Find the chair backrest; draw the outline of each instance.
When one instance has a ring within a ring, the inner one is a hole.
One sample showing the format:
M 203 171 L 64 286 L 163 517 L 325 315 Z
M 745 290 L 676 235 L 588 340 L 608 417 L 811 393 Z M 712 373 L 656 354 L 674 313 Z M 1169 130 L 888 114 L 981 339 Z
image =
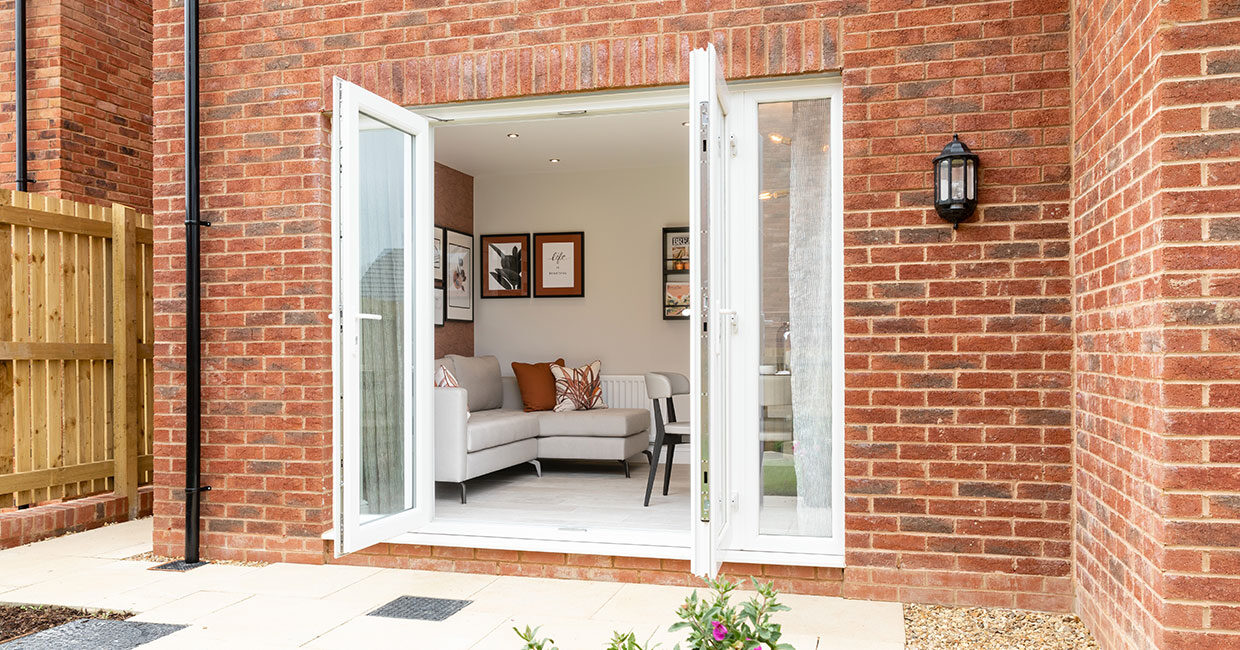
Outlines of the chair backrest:
M 688 394 L 690 389 L 689 379 L 682 374 L 671 372 L 646 372 L 645 381 L 648 397 L 653 400 L 669 398 L 675 395 Z

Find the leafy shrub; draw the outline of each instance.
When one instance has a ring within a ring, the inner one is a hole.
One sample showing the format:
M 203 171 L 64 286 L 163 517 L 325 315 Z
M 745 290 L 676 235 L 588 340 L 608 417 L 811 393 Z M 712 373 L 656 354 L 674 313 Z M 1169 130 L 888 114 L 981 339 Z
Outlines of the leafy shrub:
M 794 650 L 791 645 L 778 643 L 782 634 L 780 625 L 770 621 L 771 613 L 790 609 L 777 601 L 777 593 L 771 583 L 762 583 L 752 580 L 758 594 L 738 606 L 730 604 L 731 594 L 743 584 L 720 579 L 707 581 L 712 593 L 708 598 L 699 599 L 696 590 L 676 612 L 681 620 L 670 627 L 668 631 L 687 631 L 686 650 Z M 521 650 L 559 650 L 552 639 L 538 637 L 539 628 L 527 627 L 523 630 L 513 629 L 524 643 Z M 624 633 L 615 632 L 606 650 L 655 650 L 659 645 L 641 645 L 632 632 Z M 681 644 L 676 644 L 676 650 L 681 650 Z

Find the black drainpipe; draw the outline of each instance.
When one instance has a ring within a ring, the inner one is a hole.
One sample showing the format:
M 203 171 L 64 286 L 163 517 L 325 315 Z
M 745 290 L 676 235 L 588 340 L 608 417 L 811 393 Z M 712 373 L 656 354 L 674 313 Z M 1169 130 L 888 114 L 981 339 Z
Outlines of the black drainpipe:
M 27 59 L 26 46 L 26 13 L 25 0 L 15 0 L 14 6 L 15 36 L 15 133 L 16 155 L 16 186 L 19 191 L 27 191 L 29 179 L 27 173 L 27 145 L 26 68 Z
M 199 563 L 200 504 L 202 492 L 209 490 L 210 486 L 201 486 L 201 345 L 200 314 L 201 302 L 200 227 L 211 225 L 200 219 L 199 163 L 200 153 L 199 130 L 198 0 L 184 0 L 184 32 L 185 36 L 184 69 L 185 116 L 184 127 L 185 172 L 186 282 L 185 290 L 186 310 L 186 423 L 185 446 L 186 459 L 185 516 L 185 564 L 191 565 Z

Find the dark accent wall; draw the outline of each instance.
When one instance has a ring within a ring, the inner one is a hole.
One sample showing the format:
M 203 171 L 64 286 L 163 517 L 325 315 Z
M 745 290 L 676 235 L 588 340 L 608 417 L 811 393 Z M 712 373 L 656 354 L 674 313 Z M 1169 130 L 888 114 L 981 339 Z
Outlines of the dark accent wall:
M 474 180 L 472 176 L 441 164 L 435 163 L 435 225 L 473 234 Z M 474 326 L 472 322 L 447 321 L 444 326 L 435 328 L 435 351 L 436 359 L 448 354 L 472 356 L 474 352 Z

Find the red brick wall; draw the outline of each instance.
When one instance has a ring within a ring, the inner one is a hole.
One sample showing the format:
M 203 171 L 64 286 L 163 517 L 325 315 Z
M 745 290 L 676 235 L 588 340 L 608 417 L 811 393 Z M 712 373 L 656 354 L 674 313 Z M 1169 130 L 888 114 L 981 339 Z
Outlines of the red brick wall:
M 28 87 L 28 171 L 36 181 L 29 190 L 103 206 L 118 201 L 145 213 L 151 210 L 152 85 L 151 68 L 151 8 L 149 0 L 59 0 L 27 3 Z M 4 109 L 0 115 L 0 181 L 10 188 L 16 171 L 13 113 L 14 100 L 13 5 L 8 1 L 0 11 L 0 24 L 5 25 L 0 41 L 0 92 Z
M 30 185 L 31 191 L 48 191 L 59 176 L 58 156 L 61 134 L 56 124 L 59 113 L 57 103 L 59 80 L 61 75 L 60 54 L 56 36 L 59 31 L 59 4 L 55 2 L 37 3 L 27 2 L 27 118 L 28 122 L 27 159 L 28 175 L 44 183 Z M 15 189 L 16 167 L 14 130 L 15 90 L 15 69 L 13 19 L 13 1 L 9 0 L 0 6 L 0 25 L 8 26 L 0 32 L 0 99 L 3 103 L 0 113 L 0 181 L 6 188 Z
M 1160 609 L 1161 567 L 1157 451 L 1159 443 L 1160 357 L 1164 347 L 1161 324 L 1157 213 L 1159 201 L 1155 192 L 1147 190 L 1157 183 L 1156 145 L 1159 128 L 1153 98 L 1156 34 L 1160 17 L 1156 3 L 1148 2 L 1130 11 L 1103 11 L 1102 7 L 1079 2 L 1074 10 L 1077 73 L 1074 114 L 1077 141 L 1074 162 L 1074 250 L 1076 285 L 1077 373 L 1076 382 L 1077 584 L 1079 612 L 1108 648 L 1135 647 L 1155 636 Z
M 328 102 L 330 77 L 338 73 L 404 105 L 687 81 L 687 51 L 712 40 L 720 49 L 729 79 L 844 69 L 846 163 L 848 568 L 841 589 L 849 596 L 957 603 L 983 603 L 1062 610 L 1070 608 L 1071 322 L 1068 213 L 1069 97 L 1067 0 L 795 2 L 777 6 L 697 0 L 623 3 L 542 0 L 448 3 L 364 2 L 258 7 L 242 0 L 203 3 L 203 206 L 215 226 L 204 233 L 205 441 L 206 502 L 205 556 L 323 562 L 322 532 L 330 522 L 330 332 L 326 318 L 330 298 Z M 157 358 L 156 542 L 159 552 L 174 552 L 180 545 L 182 405 L 181 84 L 181 6 L 162 0 L 155 7 L 155 162 Z M 955 233 L 929 210 L 930 159 L 956 131 L 983 157 L 983 210 Z M 841 579 L 809 570 L 815 584 Z
M 1077 265 L 1077 607 L 1104 647 L 1231 648 L 1240 645 L 1240 440 L 1237 392 L 1237 269 L 1240 265 L 1236 163 L 1240 107 L 1240 4 L 1229 0 L 1134 2 L 1119 9 L 1079 3 L 1074 12 L 1077 63 L 1074 233 Z
M 20 510 L 13 508 L 0 509 L 0 549 L 10 548 L 69 533 L 79 532 L 129 520 L 128 497 L 115 493 L 103 493 L 82 498 L 43 503 L 35 507 Z M 139 503 L 138 512 L 139 517 L 151 515 L 152 491 L 148 485 L 139 489 L 138 496 Z
M 1240 648 L 1240 384 L 1240 252 L 1240 122 L 1240 2 L 1232 0 L 1180 1 L 1163 7 L 1158 97 L 1160 130 L 1160 238 L 1163 243 L 1161 288 L 1164 305 L 1162 425 L 1165 438 L 1158 448 L 1162 459 L 1164 583 L 1163 647 L 1174 648 Z
M 1067 2 L 906 3 L 873 1 L 842 21 L 845 117 L 846 411 L 847 548 L 846 596 L 1062 610 L 1070 608 L 1071 345 L 1069 244 L 1069 95 Z M 954 232 L 932 210 L 930 161 L 955 132 L 981 157 L 980 214 Z

